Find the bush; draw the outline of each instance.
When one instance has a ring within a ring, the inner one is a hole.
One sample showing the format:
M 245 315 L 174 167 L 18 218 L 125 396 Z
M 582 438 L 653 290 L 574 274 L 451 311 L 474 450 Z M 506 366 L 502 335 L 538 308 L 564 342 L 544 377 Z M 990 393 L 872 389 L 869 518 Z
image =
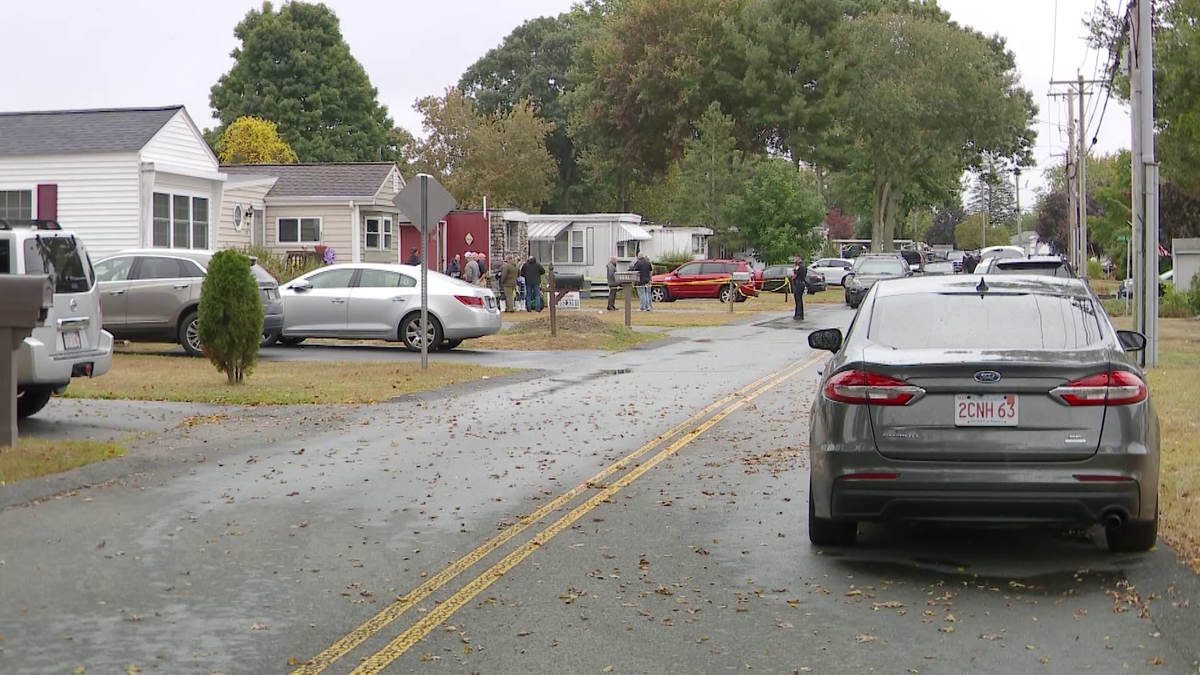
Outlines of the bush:
M 1191 285 L 1188 294 L 1188 303 L 1194 315 L 1200 316 L 1200 273 L 1196 273 L 1191 280 Z
M 1189 304 L 1189 296 L 1177 291 L 1173 283 L 1167 282 L 1164 286 L 1164 292 L 1159 301 L 1159 317 L 1164 318 L 1190 318 L 1195 315 Z
M 826 240 L 822 249 L 821 254 L 821 258 L 837 258 L 841 257 L 841 251 L 839 245 L 832 240 Z
M 241 383 L 257 362 L 259 345 L 262 338 L 263 308 L 257 283 L 251 271 L 249 257 L 235 250 L 224 250 L 215 254 L 210 261 L 207 274 L 203 282 L 198 312 L 198 326 L 199 338 L 206 357 L 222 372 L 226 374 L 231 385 Z
M 1099 279 L 1103 278 L 1104 274 L 1102 265 L 1100 261 L 1095 259 L 1089 259 L 1087 263 L 1088 275 L 1090 279 Z
M 281 286 L 302 275 L 320 268 L 324 263 L 310 261 L 301 266 L 288 266 L 285 257 L 261 246 L 248 246 L 239 250 L 246 255 L 256 258 L 259 265 L 276 279 Z
M 693 255 L 689 253 L 681 251 L 676 251 L 664 255 L 652 262 L 653 269 L 655 274 L 667 273 L 673 271 L 681 265 L 691 262 L 695 259 Z

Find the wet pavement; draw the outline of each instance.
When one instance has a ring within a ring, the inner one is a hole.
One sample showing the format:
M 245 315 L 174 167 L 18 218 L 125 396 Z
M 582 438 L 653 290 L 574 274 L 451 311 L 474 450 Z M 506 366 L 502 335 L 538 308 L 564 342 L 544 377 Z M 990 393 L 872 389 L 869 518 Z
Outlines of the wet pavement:
M 852 673 L 1200 672 L 1200 586 L 1165 546 L 1147 555 L 1113 556 L 1104 550 L 1102 533 L 1029 530 L 866 528 L 859 547 L 822 550 L 809 546 L 805 530 L 807 413 L 823 358 L 806 347 L 806 330 L 850 323 L 850 311 L 834 306 L 812 309 L 806 322 L 769 317 L 748 325 L 673 331 L 686 340 L 641 352 L 542 356 L 545 375 L 476 392 L 373 406 L 242 411 L 209 424 L 167 431 L 156 442 L 157 464 L 106 486 L 0 512 L 0 670 L 6 673 L 85 672 L 244 673 L 325 672 L 464 673 Z

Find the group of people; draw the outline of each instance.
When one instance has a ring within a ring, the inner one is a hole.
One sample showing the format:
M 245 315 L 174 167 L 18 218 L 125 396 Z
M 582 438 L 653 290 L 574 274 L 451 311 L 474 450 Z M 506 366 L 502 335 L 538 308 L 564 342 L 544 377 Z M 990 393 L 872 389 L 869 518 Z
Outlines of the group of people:
M 653 266 L 644 253 L 639 252 L 637 258 L 628 271 L 638 272 L 638 278 L 636 284 L 639 295 L 639 311 L 651 311 L 653 302 L 652 283 Z M 618 291 L 617 273 L 618 269 L 618 257 L 614 255 L 606 267 L 606 279 L 609 290 L 607 310 L 614 312 L 617 308 L 615 304 Z
M 493 275 L 487 266 L 485 254 L 469 252 L 462 256 L 456 254 L 447 266 L 446 273 L 450 277 L 461 279 L 469 283 L 486 286 Z M 466 263 L 462 262 L 465 257 Z

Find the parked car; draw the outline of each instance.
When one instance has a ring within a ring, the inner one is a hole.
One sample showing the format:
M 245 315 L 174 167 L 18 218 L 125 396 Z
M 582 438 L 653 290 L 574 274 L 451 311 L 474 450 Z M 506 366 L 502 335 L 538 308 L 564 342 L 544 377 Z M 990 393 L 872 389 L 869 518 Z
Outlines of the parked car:
M 774 265 L 754 272 L 755 285 L 758 290 L 772 292 L 791 291 L 790 283 L 793 265 Z M 809 266 L 805 284 L 808 294 L 814 294 L 826 290 L 827 286 L 825 277 Z
M 361 263 L 330 265 L 304 275 L 284 285 L 281 289 L 285 307 L 281 342 L 288 346 L 298 345 L 307 338 L 376 339 L 402 343 L 408 351 L 420 351 L 422 340 L 420 323 L 421 313 L 420 267 L 406 265 Z M 496 333 L 502 328 L 499 306 L 493 291 L 429 270 L 428 305 L 429 325 L 425 336 L 431 349 L 453 349 L 466 340 Z
M 977 260 L 982 261 L 994 257 L 1008 258 L 1010 259 L 1027 257 L 1025 250 L 1019 247 L 1006 245 L 1004 246 L 994 246 L 985 248 L 980 251 Z
M 55 393 L 63 392 L 74 377 L 98 377 L 108 372 L 112 363 L 113 336 L 102 328 L 101 298 L 92 265 L 82 240 L 50 220 L 21 221 L 0 219 L 0 273 L 26 275 L 51 275 L 54 288 L 53 305 L 48 312 L 46 320 L 21 342 L 17 350 L 17 417 L 25 419 L 41 411 Z
M 810 271 L 814 271 L 820 274 L 829 285 L 833 285 L 842 286 L 847 273 L 852 269 L 853 264 L 853 260 L 842 258 L 822 258 L 814 262 L 810 267 Z
M 1059 256 L 1034 256 L 1026 258 L 1008 258 L 994 257 L 985 259 L 979 263 L 974 273 L 978 275 L 1011 274 L 1021 274 L 1047 276 L 1054 276 L 1064 278 L 1075 278 L 1077 275 L 1067 262 Z
M 702 260 L 684 264 L 670 273 L 652 276 L 652 292 L 655 302 L 672 302 L 678 299 L 691 298 L 716 298 L 723 302 L 728 302 L 731 292 L 730 277 L 734 272 L 751 274 L 751 280 L 737 285 L 740 292 L 736 294 L 736 301 L 740 302 L 757 295 L 757 291 L 752 270 L 746 261 L 722 260 Z
M 939 276 L 956 274 L 957 270 L 954 262 L 947 260 L 926 263 L 924 271 L 924 274 L 928 276 Z
M 104 328 L 118 338 L 133 341 L 172 342 L 179 343 L 190 356 L 203 355 L 197 328 L 198 310 L 203 280 L 215 251 L 183 249 L 137 249 L 122 252 L 96 263 L 96 276 L 105 305 Z M 276 279 L 251 257 L 251 270 L 259 287 L 264 309 L 263 345 L 273 343 L 283 325 L 283 304 Z
M 1118 288 L 1117 296 L 1120 298 L 1132 297 L 1134 283 L 1132 278 L 1126 278 Z M 1160 275 L 1159 280 L 1159 297 L 1165 295 L 1165 283 L 1173 281 L 1173 274 L 1174 270 L 1169 270 Z
M 966 254 L 964 251 L 952 250 L 947 253 L 947 259 L 952 262 L 956 273 L 961 272 L 963 268 L 962 264 Z
M 815 545 L 853 544 L 859 523 L 906 521 L 1103 525 L 1111 551 L 1146 551 L 1156 543 L 1159 471 L 1158 421 L 1145 379 L 1128 354 L 1146 348 L 1145 336 L 1116 329 L 1083 280 L 1025 276 L 992 277 L 981 281 L 973 275 L 911 279 L 877 286 L 863 300 L 863 308 L 845 338 L 837 328 L 811 333 L 810 347 L 832 351 L 810 417 L 809 537 Z
M 913 250 L 901 250 L 900 254 L 908 264 L 911 272 L 915 273 L 919 273 L 923 271 L 925 262 L 925 258 L 919 251 Z
M 852 308 L 858 308 L 866 294 L 876 282 L 888 279 L 894 279 L 903 278 L 912 274 L 909 264 L 900 254 L 872 254 L 860 257 L 845 284 L 846 303 Z

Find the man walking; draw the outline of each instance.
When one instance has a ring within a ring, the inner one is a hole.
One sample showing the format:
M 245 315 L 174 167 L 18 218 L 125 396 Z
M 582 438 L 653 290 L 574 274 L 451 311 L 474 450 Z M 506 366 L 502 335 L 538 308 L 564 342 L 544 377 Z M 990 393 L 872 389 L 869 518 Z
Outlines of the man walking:
M 806 290 L 808 268 L 802 256 L 796 256 L 795 261 L 795 265 L 792 271 L 791 280 L 791 289 L 794 296 L 795 303 L 794 320 L 803 320 L 804 316 L 803 296 Z
M 547 272 L 539 262 L 531 255 L 521 268 L 520 273 L 525 282 L 527 310 L 541 312 L 541 278 Z
M 606 268 L 607 284 L 609 289 L 607 310 L 614 311 L 617 309 L 615 304 L 617 295 L 618 286 L 616 277 L 617 271 L 617 264 L 618 258 L 614 254 L 611 258 Z
M 652 290 L 651 283 L 653 266 L 646 256 L 644 252 L 639 252 L 637 260 L 632 267 L 632 270 L 638 272 L 639 311 L 652 311 Z
M 415 247 L 410 250 L 410 255 L 404 264 L 411 266 L 420 266 L 421 262 L 418 251 L 418 248 Z
M 473 253 L 467 253 L 466 255 L 467 263 L 463 275 L 463 280 L 470 284 L 474 284 L 480 279 L 480 269 Z
M 505 311 L 508 313 L 515 312 L 515 295 L 519 271 L 514 262 L 514 256 L 509 255 L 505 258 L 501 269 L 500 280 L 502 295 L 505 306 Z

